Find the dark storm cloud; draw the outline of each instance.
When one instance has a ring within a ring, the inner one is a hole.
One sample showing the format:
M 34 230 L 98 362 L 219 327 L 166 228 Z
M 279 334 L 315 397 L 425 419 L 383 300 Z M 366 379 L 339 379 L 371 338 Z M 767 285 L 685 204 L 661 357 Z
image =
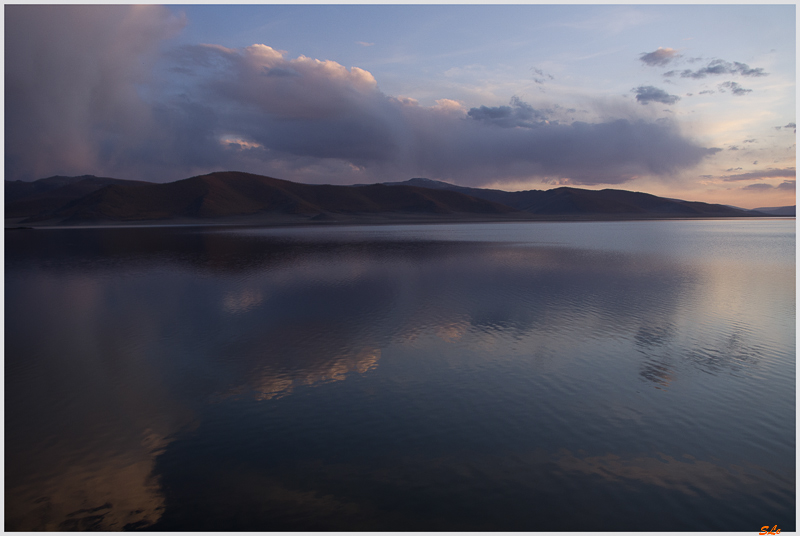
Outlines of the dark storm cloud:
M 154 58 L 161 41 L 177 33 L 184 25 L 183 19 L 173 16 L 166 8 L 154 6 L 5 5 L 5 178 L 39 178 L 46 174 L 81 174 L 96 168 L 99 160 L 109 163 L 122 159 L 151 128 L 151 110 L 138 93 L 137 86 L 149 82 Z
M 575 184 L 620 183 L 642 174 L 666 175 L 695 164 L 717 150 L 700 147 L 683 138 L 671 124 L 621 120 L 594 124 L 584 123 L 561 124 L 546 119 L 553 110 L 540 110 L 515 97 L 508 106 L 476 107 L 466 112 L 450 100 L 433 107 L 422 107 L 411 101 L 391 98 L 381 93 L 370 73 L 355 68 L 348 70 L 333 62 L 322 62 L 305 58 L 290 60 L 263 44 L 239 51 L 209 46 L 191 51 L 199 58 L 198 65 L 216 65 L 215 69 L 198 70 L 199 98 L 219 104 L 221 109 L 234 111 L 220 120 L 228 131 L 262 147 L 266 157 L 291 162 L 303 158 L 343 160 L 378 177 L 417 175 L 450 179 L 466 184 L 517 177 L 544 176 L 570 177 Z M 265 67 L 290 68 L 300 73 L 301 77 L 272 78 L 261 75 Z M 216 56 L 217 60 L 202 58 L 204 54 Z
M 641 54 L 639 59 L 646 64 L 650 66 L 662 66 L 666 65 L 673 60 L 680 57 L 680 56 L 676 50 L 669 48 L 665 48 L 659 47 L 656 51 Z
M 768 178 L 794 178 L 796 175 L 796 171 L 794 167 L 789 168 L 777 169 L 757 170 L 740 174 L 726 176 L 722 177 L 725 182 L 748 180 L 756 180 Z
M 431 148 L 418 162 L 422 166 L 444 176 L 448 169 L 458 169 L 460 174 L 480 177 L 500 171 L 509 177 L 521 172 L 542 177 L 569 178 L 571 184 L 619 184 L 642 174 L 667 175 L 690 165 L 719 150 L 698 147 L 683 139 L 670 123 L 618 120 L 594 124 L 578 122 L 567 124 L 542 123 L 526 128 L 492 128 L 494 135 L 487 136 L 487 125 L 479 121 L 468 122 L 468 128 L 441 130 L 429 120 L 419 135 L 424 145 Z M 449 145 L 460 148 L 456 151 L 447 151 Z M 458 173 L 451 178 L 460 178 Z
M 741 87 L 737 82 L 728 81 L 718 85 L 720 92 L 724 92 L 724 87 L 730 90 L 733 95 L 740 96 L 745 95 L 753 90 Z
M 729 62 L 719 59 L 710 61 L 704 68 L 696 70 L 670 71 L 664 74 L 665 78 L 679 75 L 683 78 L 703 79 L 711 75 L 737 75 L 752 77 L 759 77 L 769 75 L 761 68 L 751 68 L 746 64 L 738 62 Z
M 310 182 L 347 183 L 404 179 L 411 176 L 426 176 L 468 184 L 536 177 L 579 184 L 618 184 L 642 175 L 669 176 L 694 166 L 720 149 L 702 147 L 682 135 L 673 122 L 629 119 L 564 123 L 564 110 L 554 106 L 543 110 L 514 97 L 508 106 L 477 106 L 467 111 L 454 101 L 441 100 L 434 106 L 419 106 L 415 101 L 384 95 L 369 71 L 301 56 L 290 60 L 285 53 L 261 44 L 235 50 L 215 45 L 193 45 L 159 51 L 159 45 L 184 24 L 162 7 L 7 6 L 6 97 L 16 104 L 6 110 L 6 179 L 37 178 L 55 174 L 98 174 L 163 182 L 215 170 L 233 169 Z M 676 97 L 645 92 L 636 98 L 671 104 Z
M 669 94 L 664 90 L 651 86 L 640 86 L 632 90 L 636 95 L 636 100 L 640 103 L 644 105 L 648 104 L 650 102 L 658 102 L 670 105 L 674 104 L 681 98 L 677 96 Z

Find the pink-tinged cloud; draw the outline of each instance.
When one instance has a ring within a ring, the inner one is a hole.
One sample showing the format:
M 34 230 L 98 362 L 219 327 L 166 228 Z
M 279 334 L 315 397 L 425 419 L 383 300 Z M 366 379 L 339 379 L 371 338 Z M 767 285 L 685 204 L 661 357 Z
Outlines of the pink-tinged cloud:
M 662 66 L 666 65 L 671 61 L 680 57 L 680 55 L 677 50 L 668 47 L 666 48 L 659 47 L 657 50 L 649 53 L 645 53 L 640 56 L 641 61 L 650 66 Z

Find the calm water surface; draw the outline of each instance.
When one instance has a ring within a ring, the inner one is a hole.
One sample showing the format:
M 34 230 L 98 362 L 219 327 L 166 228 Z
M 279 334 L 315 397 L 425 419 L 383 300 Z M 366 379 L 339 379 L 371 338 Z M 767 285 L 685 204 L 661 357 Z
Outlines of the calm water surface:
M 6 232 L 5 248 L 5 528 L 10 530 L 73 529 L 232 530 L 679 530 L 758 531 L 764 524 L 795 531 L 795 220 L 595 223 L 531 223 L 265 229 L 202 228 L 64 229 Z

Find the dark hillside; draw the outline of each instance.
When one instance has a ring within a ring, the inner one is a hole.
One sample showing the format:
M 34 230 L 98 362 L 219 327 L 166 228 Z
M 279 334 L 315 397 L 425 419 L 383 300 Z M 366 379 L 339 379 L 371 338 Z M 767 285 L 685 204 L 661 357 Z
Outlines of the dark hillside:
M 5 217 L 9 218 L 28 217 L 57 210 L 67 204 L 109 185 L 136 184 L 147 184 L 140 181 L 132 181 L 87 175 L 76 177 L 68 177 L 56 176 L 33 182 L 11 181 L 5 181 Z
M 18 180 L 16 181 L 5 181 L 4 188 L 5 204 L 23 198 L 39 194 L 78 182 L 86 179 L 117 180 L 115 179 L 99 178 L 92 175 L 83 175 L 74 177 L 62 176 L 54 176 L 37 180 L 32 182 Z
M 33 214 L 25 221 L 32 222 L 56 219 L 67 222 L 163 220 L 177 218 L 203 219 L 258 214 L 270 214 L 314 216 L 323 213 L 356 214 L 372 214 L 398 212 L 416 214 L 450 214 L 455 213 L 500 214 L 514 212 L 511 208 L 451 191 L 437 191 L 409 186 L 394 188 L 381 185 L 373 185 L 354 188 L 345 186 L 309 185 L 240 172 L 219 172 L 164 184 L 141 183 L 111 184 L 52 210 Z
M 259 222 L 268 223 L 277 217 L 287 221 L 374 221 L 387 216 L 427 220 L 456 217 L 518 219 L 629 219 L 764 216 L 760 213 L 722 205 L 668 199 L 644 193 L 613 189 L 593 190 L 567 187 L 517 192 L 463 187 L 426 179 L 413 179 L 400 183 L 345 186 L 304 184 L 241 172 L 217 172 L 168 183 L 154 183 L 88 176 L 74 177 L 52 177 L 31 183 L 6 182 L 6 217 L 17 219 L 24 223 L 134 222 L 156 220 L 199 220 L 258 216 Z

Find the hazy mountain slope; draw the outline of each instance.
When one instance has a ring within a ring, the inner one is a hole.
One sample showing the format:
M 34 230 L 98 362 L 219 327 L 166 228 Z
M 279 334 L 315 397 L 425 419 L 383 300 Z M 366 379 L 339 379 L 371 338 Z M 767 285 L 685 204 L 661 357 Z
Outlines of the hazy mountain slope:
M 753 216 L 747 211 L 723 205 L 668 199 L 644 193 L 613 189 L 593 190 L 565 187 L 548 190 L 532 190 L 516 192 L 509 192 L 498 190 L 463 187 L 426 179 L 416 178 L 409 181 L 386 183 L 388 185 L 410 185 L 454 191 L 504 204 L 515 209 L 541 215 L 602 215 L 679 216 L 691 217 L 696 216 Z
M 775 216 L 796 216 L 796 204 L 791 206 L 775 207 L 763 207 L 752 209 L 755 211 L 760 212 L 764 214 Z
M 26 197 L 39 194 L 90 178 L 98 178 L 91 175 L 83 175 L 74 177 L 58 176 L 54 176 L 37 180 L 32 182 L 24 181 L 5 181 L 4 188 L 5 204 Z
M 5 218 L 28 217 L 51 212 L 106 186 L 118 184 L 147 184 L 140 181 L 132 181 L 88 175 L 74 177 L 56 176 L 32 182 L 14 181 L 5 181 Z

